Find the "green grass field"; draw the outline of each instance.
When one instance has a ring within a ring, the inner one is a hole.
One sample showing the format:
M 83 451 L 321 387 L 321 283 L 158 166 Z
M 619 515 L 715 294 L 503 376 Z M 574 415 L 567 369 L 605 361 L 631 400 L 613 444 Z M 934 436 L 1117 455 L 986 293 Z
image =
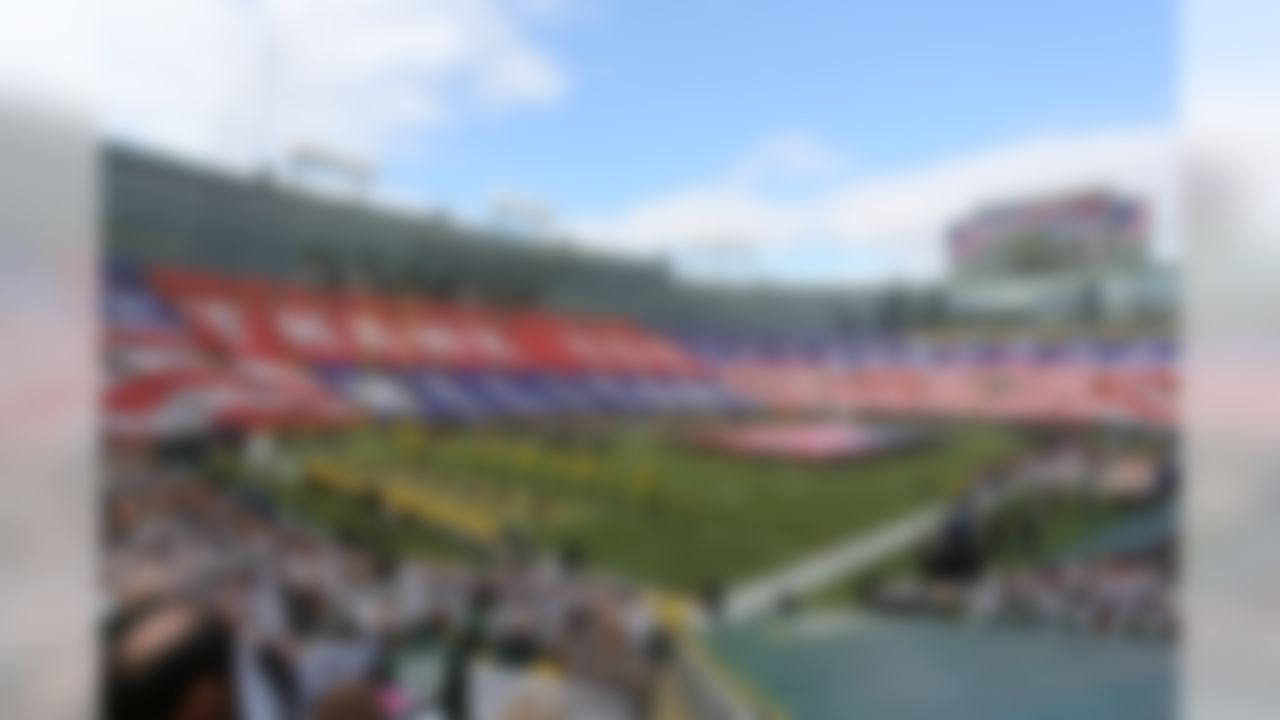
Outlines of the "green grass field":
M 1043 566 L 1101 531 L 1143 514 L 1121 502 L 1079 495 L 1066 495 L 1059 497 L 1018 497 L 1005 504 L 984 521 L 984 541 L 988 554 L 987 561 L 991 569 L 1003 571 Z M 862 581 L 873 576 L 880 581 L 897 578 L 918 577 L 920 572 L 917 550 L 913 548 L 886 558 L 877 565 L 829 586 L 807 598 L 809 604 L 819 607 L 836 607 L 860 604 Z M 1037 529 L 1034 542 L 1027 543 L 1017 529 L 1028 516 L 1035 516 Z
M 1014 434 L 990 427 L 961 427 L 945 431 L 924 445 L 880 457 L 819 466 L 733 458 L 685 447 L 654 428 L 633 428 L 595 435 L 591 443 L 556 442 L 507 431 L 443 435 L 371 430 L 290 449 L 303 462 L 326 462 L 374 482 L 410 483 L 435 497 L 490 513 L 505 528 L 519 528 L 543 548 L 579 547 L 591 565 L 675 590 L 698 591 L 711 583 L 728 584 L 779 567 L 827 544 L 871 528 L 957 491 L 974 473 L 1019 450 Z M 417 528 L 398 522 L 394 538 L 364 525 L 375 522 L 376 513 L 350 507 L 359 498 L 324 496 L 327 491 L 295 487 L 280 498 L 327 522 L 339 522 L 345 532 L 371 537 L 400 550 L 441 552 L 443 547 Z

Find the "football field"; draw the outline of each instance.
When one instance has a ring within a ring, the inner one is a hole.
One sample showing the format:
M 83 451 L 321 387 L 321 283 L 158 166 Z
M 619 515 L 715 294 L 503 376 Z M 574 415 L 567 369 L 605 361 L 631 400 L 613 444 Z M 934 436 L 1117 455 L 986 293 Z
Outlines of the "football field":
M 524 537 L 543 550 L 572 551 L 594 569 L 616 572 L 666 589 L 695 592 L 727 585 L 782 566 L 813 550 L 872 529 L 958 492 L 972 476 L 1016 452 L 1020 443 L 1014 434 L 994 427 L 958 427 L 941 431 L 924 444 L 876 457 L 819 464 L 734 457 L 698 449 L 674 438 L 668 428 L 631 426 L 578 437 L 495 430 L 451 434 L 409 430 L 372 429 L 333 439 L 291 445 L 288 449 L 306 483 L 281 490 L 280 498 L 347 531 L 392 548 L 444 553 L 482 553 L 505 537 Z

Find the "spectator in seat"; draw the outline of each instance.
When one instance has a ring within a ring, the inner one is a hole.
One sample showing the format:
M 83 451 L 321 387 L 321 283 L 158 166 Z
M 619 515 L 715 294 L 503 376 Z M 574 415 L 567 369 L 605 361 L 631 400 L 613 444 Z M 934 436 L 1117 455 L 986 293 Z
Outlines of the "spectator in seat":
M 108 624 L 105 648 L 105 717 L 109 720 L 239 720 L 232 668 L 234 647 L 232 633 L 226 623 L 214 614 L 182 601 L 158 600 L 125 609 Z

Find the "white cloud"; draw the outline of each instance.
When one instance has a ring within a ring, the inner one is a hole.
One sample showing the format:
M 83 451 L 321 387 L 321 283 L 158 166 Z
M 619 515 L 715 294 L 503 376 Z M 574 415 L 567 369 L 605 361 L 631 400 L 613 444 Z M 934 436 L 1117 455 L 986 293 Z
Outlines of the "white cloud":
M 769 173 L 788 172 L 788 165 L 759 164 L 755 158 L 768 157 L 779 144 L 773 139 L 747 155 L 747 160 L 710 182 L 639 202 L 613 215 L 581 219 L 576 225 L 585 242 L 628 252 L 686 254 L 716 248 L 759 255 L 756 276 L 795 277 L 797 268 L 784 267 L 789 249 L 804 260 L 807 276 L 816 279 L 859 278 L 888 272 L 903 277 L 928 277 L 942 270 L 942 239 L 947 225 L 976 207 L 990 202 L 1101 186 L 1145 198 L 1152 206 L 1159 253 L 1168 256 L 1177 244 L 1173 203 L 1176 190 L 1177 150 L 1174 132 L 1162 130 L 1133 130 L 1041 138 L 1015 143 L 890 176 L 828 182 L 806 194 L 779 195 L 769 187 Z M 811 159 L 800 166 L 838 168 L 832 155 L 804 152 L 794 154 Z M 837 249 L 829 266 L 814 262 L 814 248 Z M 817 143 L 792 139 L 782 146 L 819 148 Z M 852 261 L 861 251 L 869 259 L 865 264 Z M 757 168 L 744 175 L 742 167 Z
M 198 158 L 236 166 L 278 161 L 298 144 L 320 145 L 374 162 L 405 140 L 413 140 L 473 112 L 553 102 L 564 93 L 566 80 L 559 66 L 532 40 L 529 14 L 518 9 L 521 3 L 488 0 L 112 0 L 104 13 L 100 103 L 107 132 Z
M 4 8 L 4 22 L 0 24 L 0 105 L 34 103 L 47 109 L 51 106 L 80 113 L 85 112 L 94 74 L 90 49 L 93 36 L 94 18 L 85 13 L 82 4 L 74 0 L 45 0 L 39 3 L 7 3 Z
M 829 178 L 842 167 L 843 161 L 836 152 L 804 134 L 791 132 L 771 137 L 747 154 L 727 175 L 726 181 L 740 185 L 756 185 L 772 181 L 808 181 Z

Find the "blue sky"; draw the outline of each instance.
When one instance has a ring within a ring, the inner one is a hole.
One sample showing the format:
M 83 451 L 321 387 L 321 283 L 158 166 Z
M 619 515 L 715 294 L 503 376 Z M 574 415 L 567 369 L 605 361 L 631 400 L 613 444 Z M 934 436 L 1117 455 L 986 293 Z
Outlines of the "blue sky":
M 533 195 L 569 215 L 614 212 L 632 202 L 711 177 L 759 143 L 780 133 L 799 133 L 816 140 L 839 159 L 842 177 L 855 178 L 900 171 L 1039 135 L 1164 125 L 1172 121 L 1175 102 L 1175 10 L 1170 0 L 1079 0 L 1048 2 L 996 0 L 794 0 L 787 2 L 570 0 L 556 18 L 539 23 L 533 34 L 567 75 L 567 90 L 554 104 L 508 112 L 483 113 L 425 136 L 408 152 L 390 153 L 383 170 L 388 182 L 457 210 L 481 212 L 497 192 Z
M 116 0 L 106 29 L 104 126 L 117 137 L 242 170 L 284 165 L 294 147 L 318 145 L 374 164 L 382 198 L 488 222 L 496 197 L 548 210 L 559 233 L 599 249 L 671 257 L 680 271 L 731 279 L 839 280 L 875 276 L 929 276 L 944 271 L 940 239 L 948 223 L 981 203 L 1102 185 L 1148 199 L 1156 210 L 1159 248 L 1176 247 L 1171 217 L 1176 18 L 1173 0 L 284 0 Z

